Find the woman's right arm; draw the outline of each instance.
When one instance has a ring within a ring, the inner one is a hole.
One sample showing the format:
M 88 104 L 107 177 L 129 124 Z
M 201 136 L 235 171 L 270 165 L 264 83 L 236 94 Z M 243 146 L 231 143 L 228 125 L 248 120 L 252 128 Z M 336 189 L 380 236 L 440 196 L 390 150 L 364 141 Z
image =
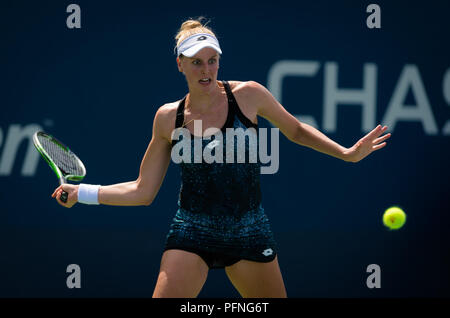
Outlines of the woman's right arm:
M 98 203 L 106 205 L 127 206 L 150 205 L 156 196 L 163 181 L 171 158 L 171 142 L 170 144 L 171 128 L 174 123 L 170 114 L 170 108 L 162 106 L 157 112 L 154 119 L 152 137 L 141 163 L 139 175 L 137 179 L 133 181 L 111 185 L 101 186 L 98 193 Z M 66 207 L 72 207 L 78 200 L 78 185 L 63 184 L 55 190 L 52 196 L 57 198 L 58 203 Z M 60 201 L 60 197 L 62 190 L 69 193 L 67 204 Z

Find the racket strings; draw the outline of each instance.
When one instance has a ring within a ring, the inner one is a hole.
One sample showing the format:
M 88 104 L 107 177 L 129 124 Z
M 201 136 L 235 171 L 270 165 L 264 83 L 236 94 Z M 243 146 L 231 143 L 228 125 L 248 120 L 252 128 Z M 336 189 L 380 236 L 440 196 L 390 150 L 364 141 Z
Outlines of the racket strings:
M 79 163 L 76 156 L 69 150 L 64 148 L 51 139 L 43 137 L 44 138 L 39 138 L 42 146 L 49 156 L 58 167 L 63 174 L 74 175 L 79 176 L 83 174 L 83 170 Z

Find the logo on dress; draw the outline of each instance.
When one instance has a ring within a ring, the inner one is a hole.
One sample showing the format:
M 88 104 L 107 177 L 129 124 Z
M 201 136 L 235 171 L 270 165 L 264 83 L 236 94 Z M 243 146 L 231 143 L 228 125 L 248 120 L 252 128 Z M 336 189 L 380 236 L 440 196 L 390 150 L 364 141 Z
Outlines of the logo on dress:
M 262 252 L 263 255 L 267 257 L 267 256 L 271 256 L 273 254 L 273 250 L 270 248 L 267 249 Z

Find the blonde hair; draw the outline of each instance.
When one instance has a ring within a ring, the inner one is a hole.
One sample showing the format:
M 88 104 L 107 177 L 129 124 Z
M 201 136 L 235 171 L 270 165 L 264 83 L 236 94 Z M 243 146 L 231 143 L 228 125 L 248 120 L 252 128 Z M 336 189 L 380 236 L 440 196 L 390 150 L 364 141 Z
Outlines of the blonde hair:
M 208 21 L 203 24 L 202 22 L 207 19 L 203 17 L 200 17 L 196 19 L 190 19 L 183 22 L 176 35 L 175 36 L 176 45 L 174 49 L 176 51 L 177 46 L 185 39 L 192 35 L 200 33 L 205 33 L 210 34 L 216 37 L 212 30 L 208 27 L 207 28 Z

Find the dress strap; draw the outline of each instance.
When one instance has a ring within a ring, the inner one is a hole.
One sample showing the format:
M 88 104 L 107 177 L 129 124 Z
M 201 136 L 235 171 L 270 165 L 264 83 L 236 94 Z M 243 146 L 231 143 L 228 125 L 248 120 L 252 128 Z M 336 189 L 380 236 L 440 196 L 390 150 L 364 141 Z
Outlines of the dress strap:
M 240 108 L 231 90 L 231 88 L 228 82 L 229 81 L 222 81 L 226 91 L 228 99 L 230 111 L 232 111 L 232 113 L 237 115 L 240 121 L 248 128 L 257 128 L 257 124 L 255 124 L 244 115 L 240 109 Z
M 184 120 L 184 110 L 186 97 L 184 97 L 180 102 L 177 109 L 176 120 L 175 125 L 175 129 L 178 128 L 182 127 Z

